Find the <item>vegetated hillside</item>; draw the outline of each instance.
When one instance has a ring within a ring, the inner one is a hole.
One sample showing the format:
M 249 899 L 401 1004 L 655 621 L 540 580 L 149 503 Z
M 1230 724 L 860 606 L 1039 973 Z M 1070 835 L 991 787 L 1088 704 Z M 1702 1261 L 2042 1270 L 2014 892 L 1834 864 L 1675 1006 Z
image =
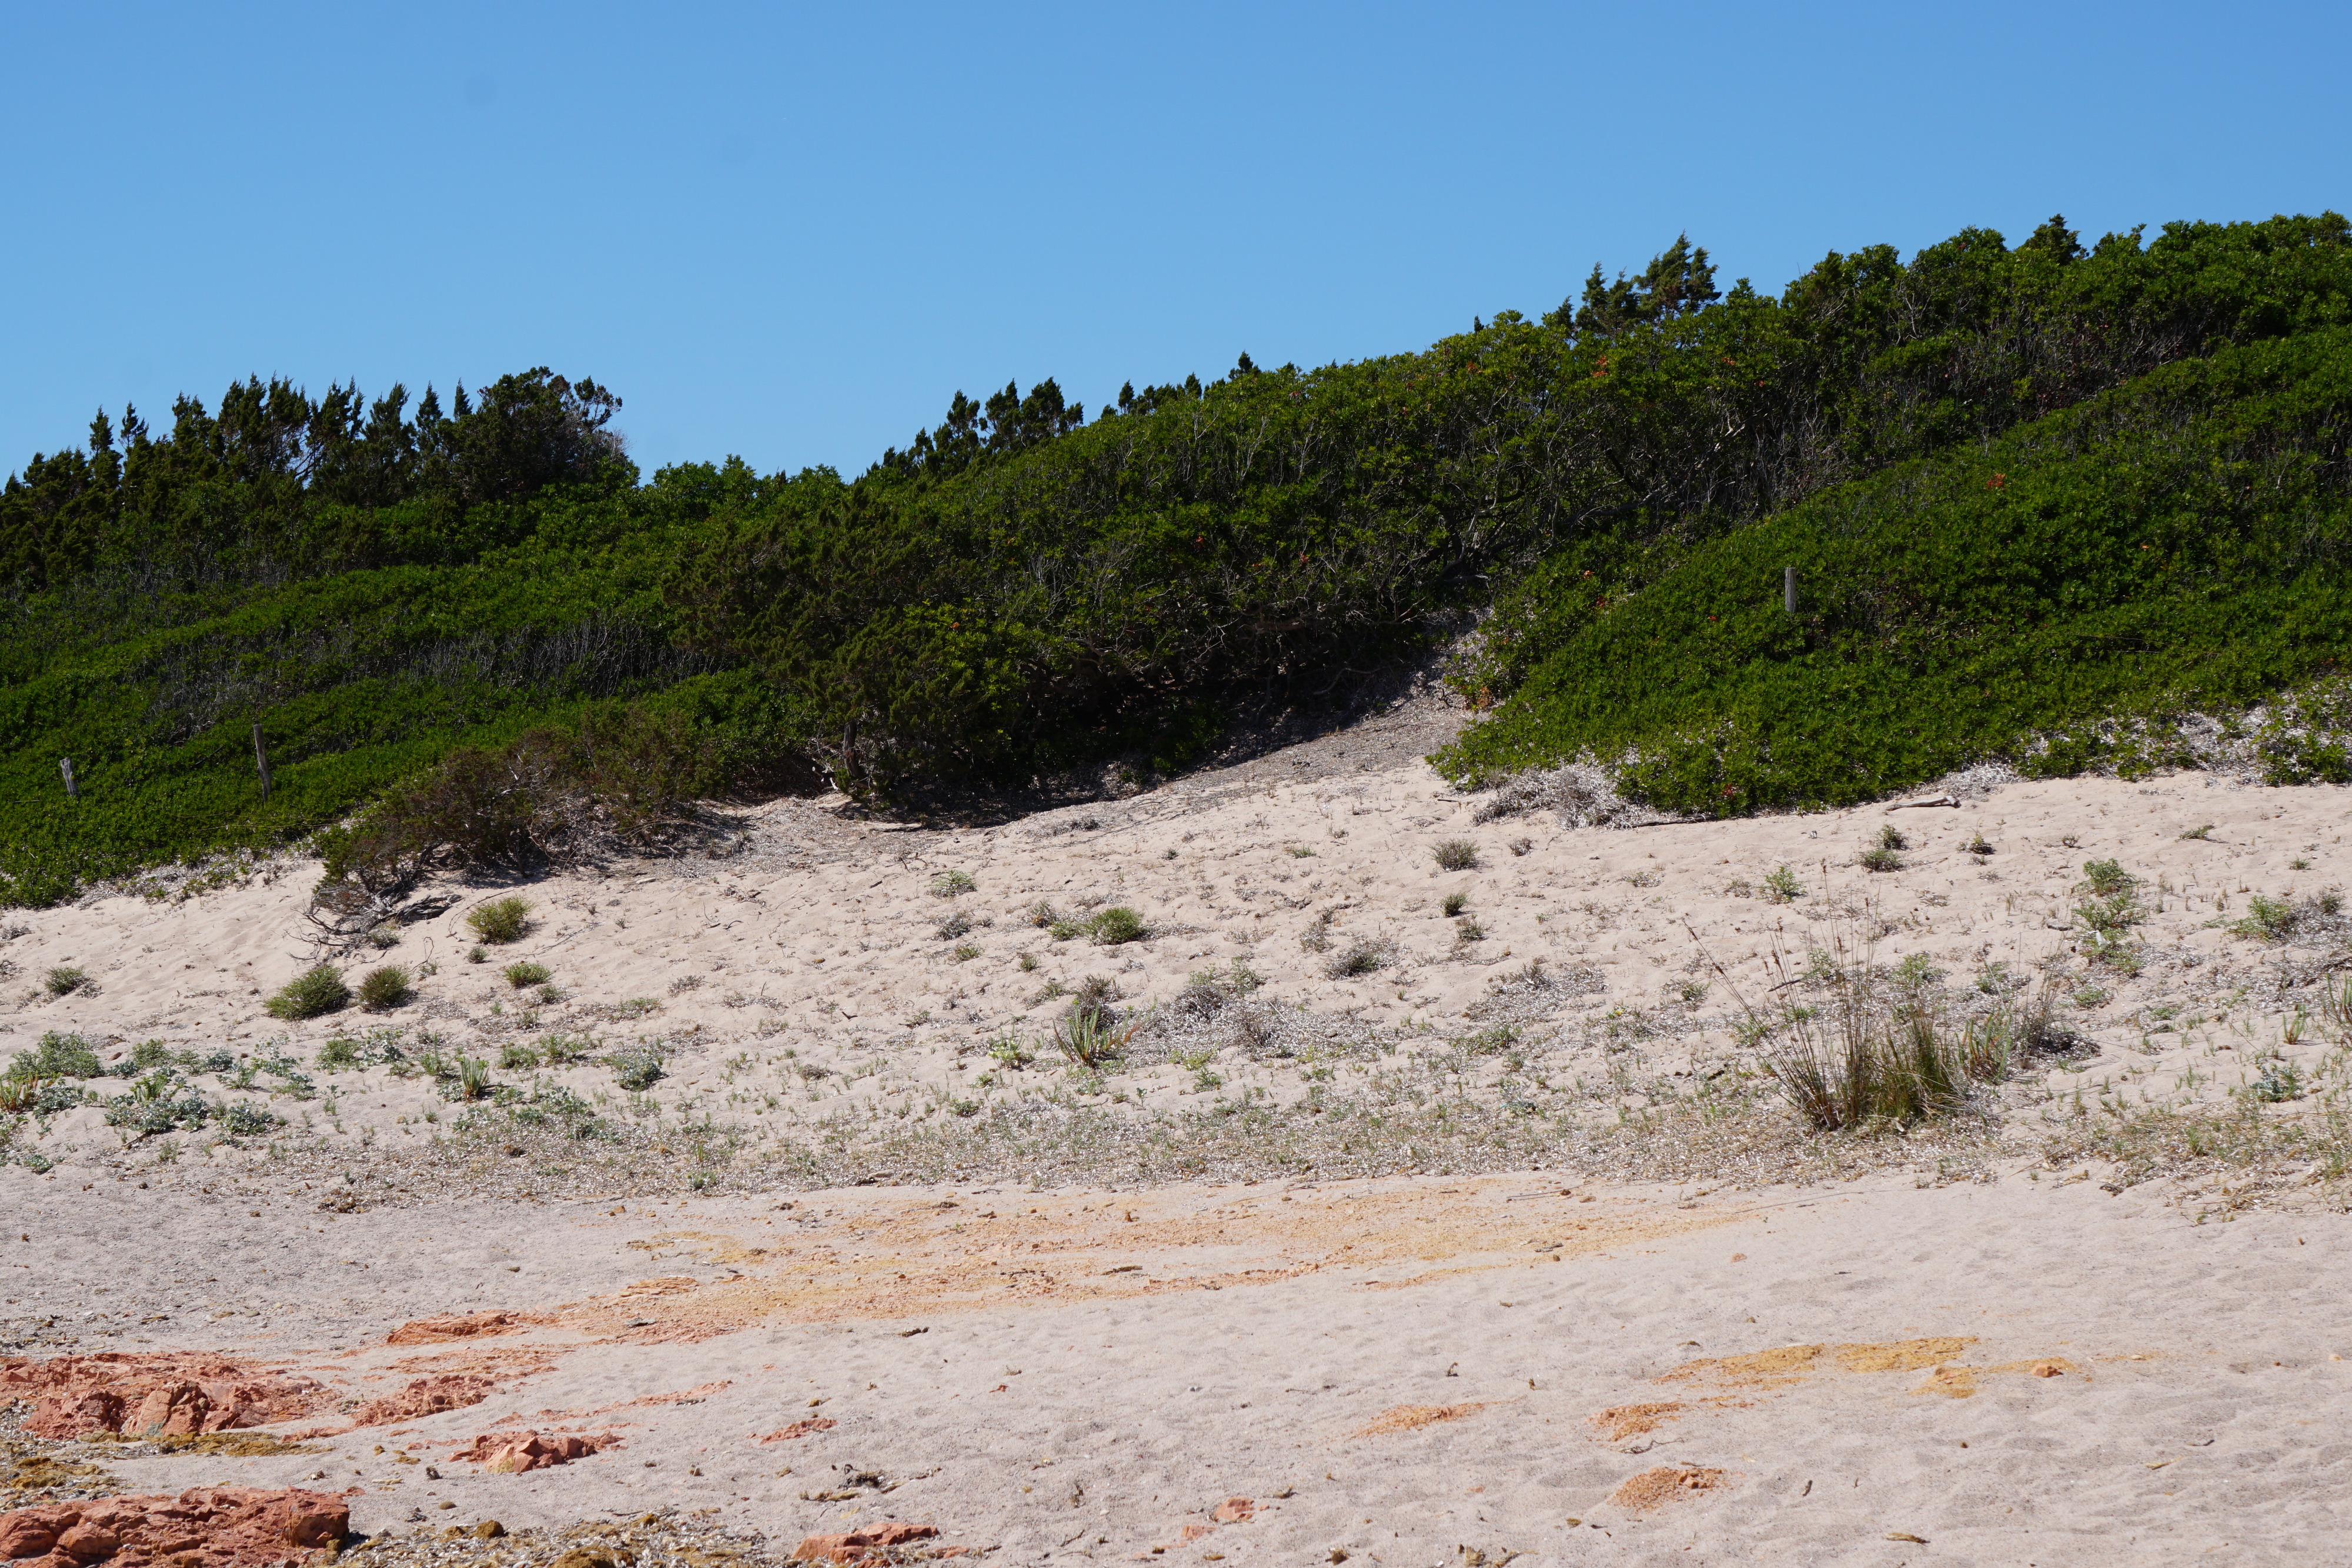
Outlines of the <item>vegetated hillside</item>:
M 2183 712 L 2231 713 L 2296 684 L 2338 673 L 2352 657 L 2352 329 L 2331 328 L 2179 362 L 1987 444 L 1901 465 L 1660 560 L 1622 559 L 1599 546 L 1563 553 L 1507 591 L 1489 628 L 1478 676 L 1509 699 L 1440 758 L 1441 767 L 1467 782 L 1580 757 L 1612 762 L 1628 796 L 1672 810 L 1728 815 L 1763 807 L 1858 802 L 1983 758 L 2006 758 L 2030 774 L 2070 774 L 2099 760 L 2130 770 L 2177 759 Z M 2341 749 L 2288 739 L 2270 758 L 2274 778 L 2352 777 Z M 1800 570 L 1800 607 L 1789 615 L 1780 596 L 1784 566 Z
M 536 370 L 442 408 L 247 382 L 214 414 L 184 399 L 169 436 L 95 421 L 88 450 L 36 458 L 0 497 L 0 897 L 28 903 L 152 862 L 287 840 L 378 801 L 332 848 L 340 871 L 393 877 L 434 857 L 521 858 L 562 846 L 621 765 L 665 781 L 623 813 L 642 830 L 686 795 L 814 761 L 854 791 L 887 798 L 941 783 L 997 788 L 1117 755 L 1144 769 L 1178 768 L 1242 705 L 1307 698 L 1429 638 L 1444 617 L 1501 601 L 1476 680 L 1503 706 L 1448 761 L 1465 776 L 1590 751 L 1640 753 L 1633 783 L 1661 800 L 1735 810 L 1900 784 L 1941 758 L 2154 693 L 2165 665 L 2053 691 L 2045 651 L 1991 721 L 1923 742 L 1878 740 L 1808 747 L 1794 695 L 1747 742 L 1681 740 L 1656 684 L 1666 642 L 1693 719 L 1730 736 L 1727 691 L 1838 664 L 1866 687 L 2020 624 L 1943 603 L 1963 577 L 1929 560 L 1864 584 L 1865 545 L 1806 558 L 1816 617 L 1718 645 L 1668 612 L 1681 592 L 1710 616 L 1769 597 L 1794 539 L 1903 538 L 1914 556 L 2022 514 L 1953 509 L 2061 494 L 2034 583 L 2078 572 L 2064 512 L 2226 489 L 2185 453 L 2255 465 L 2304 499 L 2203 513 L 2239 543 L 2170 557 L 2227 598 L 2257 562 L 2283 584 L 2333 564 L 2280 543 L 2335 492 L 2326 408 L 2273 434 L 2291 388 L 2326 404 L 2331 329 L 2352 320 L 2352 231 L 2327 215 L 2109 236 L 2086 252 L 2057 219 L 2017 247 L 1974 229 L 1904 261 L 1887 246 L 1829 256 L 1777 297 L 1717 284 L 1705 253 L 1684 245 L 1534 320 L 1509 311 L 1421 352 L 1309 371 L 1239 364 L 1224 380 L 1129 391 L 1090 422 L 1049 382 L 971 402 L 856 479 L 694 464 L 641 480 L 608 432 L 612 394 Z M 2285 654 L 2239 660 L 2196 691 L 2255 695 L 2313 667 Z M 2221 631 L 2174 612 L 2132 621 L 2154 654 Z M 1975 500 L 1985 455 L 2014 430 L 2018 489 Z M 2085 589 L 2116 614 L 2185 577 Z M 255 722 L 270 744 L 278 787 L 262 801 L 249 756 Z M 1603 668 L 1644 718 L 1583 702 Z M 2231 350 L 2293 344 L 2305 358 L 2230 360 Z M 1759 760 L 1736 779 L 1711 757 L 1746 746 Z M 82 799 L 63 800 L 58 757 L 74 757 Z M 1629 641 L 1630 606 L 1666 618 Z

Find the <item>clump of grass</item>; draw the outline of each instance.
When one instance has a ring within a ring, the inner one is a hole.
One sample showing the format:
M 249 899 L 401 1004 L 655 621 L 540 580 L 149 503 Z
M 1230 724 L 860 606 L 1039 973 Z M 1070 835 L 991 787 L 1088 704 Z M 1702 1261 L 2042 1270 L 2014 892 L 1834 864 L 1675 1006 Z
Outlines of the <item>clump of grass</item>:
M 2183 831 L 2178 836 L 2184 841 L 2200 841 L 2209 839 L 2215 824 L 2207 823 Z
M 973 923 L 970 917 L 958 909 L 941 916 L 934 922 L 935 933 L 940 939 L 951 941 L 967 934 L 972 929 Z
M 1030 904 L 1024 912 L 1024 916 L 1033 927 L 1050 928 L 1062 922 L 1064 918 L 1048 900 L 1041 898 Z
M 1785 904 L 1803 896 L 1806 891 L 1789 866 L 1785 862 L 1762 878 L 1768 902 Z
M 1984 838 L 1979 830 L 1963 848 L 1965 852 L 1980 857 L 1988 857 L 1995 852 L 1993 845 Z
M 702 988 L 705 983 L 704 977 L 698 974 L 682 973 L 672 979 L 667 988 L 668 995 L 677 996 Z
M 1096 945 L 1117 945 L 1141 940 L 1149 935 L 1148 925 L 1139 912 L 1129 906 L 1114 905 L 1097 912 L 1085 923 L 1086 933 Z
M 1801 1116 L 1816 1130 L 1829 1132 L 1880 1125 L 1902 1126 L 1957 1111 L 1965 1103 L 1969 1082 L 1958 1053 L 1937 1036 L 1932 1011 L 1921 1003 L 1904 1007 L 1889 1018 L 1877 1017 L 1865 999 L 1852 997 L 1825 1013 L 1790 1014 L 1783 1021 L 1779 1043 L 1763 1051 L 1763 1066 Z
M 1203 970 L 1192 971 L 1171 1007 L 1178 1013 L 1205 1019 L 1215 1016 L 1230 1003 L 1256 990 L 1264 983 L 1263 977 L 1243 962 L 1235 962 L 1228 971 L 1213 965 Z
M 488 962 L 488 955 L 486 948 L 478 945 L 469 949 L 465 956 L 467 962 L 478 965 Z
M 511 988 L 518 990 L 547 982 L 551 977 L 551 971 L 538 962 L 524 960 L 507 965 L 501 973 Z
M 85 970 L 72 967 L 58 967 L 48 969 L 44 983 L 46 990 L 52 998 L 60 998 L 84 988 L 89 985 L 91 979 Z
M 1441 905 L 1444 917 L 1451 918 L 1461 915 L 1468 904 L 1468 898 L 1466 894 L 1457 892 L 1445 895 Z
M 1327 977 L 1337 979 L 1359 977 L 1383 968 L 1392 962 L 1395 956 L 1393 944 L 1379 939 L 1360 938 L 1330 956 L 1323 967 Z
M 363 976 L 356 991 L 357 998 L 362 1009 L 373 1012 L 387 1011 L 404 1005 L 414 996 L 410 972 L 401 966 L 388 965 L 373 969 Z
M 1461 947 L 1466 947 L 1485 940 L 1486 935 L 1483 926 L 1475 917 L 1465 916 L 1455 922 L 1455 944 Z
M 2255 894 L 2250 898 L 2247 914 L 2230 927 L 2234 934 L 2272 942 L 2281 941 L 2342 913 L 2342 895 L 2332 889 L 2297 902 Z
M 1303 950 L 1312 953 L 1326 953 L 1331 946 L 1330 931 L 1335 919 L 1334 912 L 1327 908 L 1319 913 L 1298 939 Z
M 929 883 L 929 892 L 936 896 L 953 897 L 975 891 L 976 883 L 969 873 L 961 870 L 949 870 L 936 874 Z
M 1479 850 L 1475 841 L 1464 839 L 1454 839 L 1442 841 L 1433 846 L 1432 852 L 1436 864 L 1443 871 L 1458 872 L 1475 869 L 1479 862 Z
M 340 971 L 329 965 L 320 964 L 290 981 L 265 1003 L 265 1009 L 272 1016 L 287 1021 L 306 1019 L 337 1011 L 350 1003 L 352 994 Z
M 495 1087 L 491 1080 L 489 1064 L 484 1059 L 460 1056 L 457 1063 L 457 1071 L 453 1082 L 456 1097 L 463 1101 L 471 1102 L 487 1098 Z
M 509 1043 L 501 1049 L 499 1064 L 501 1069 L 509 1071 L 528 1071 L 537 1068 L 541 1063 L 539 1052 L 530 1045 L 519 1043 Z
M 519 940 L 529 929 L 530 901 L 517 895 L 509 895 L 480 905 L 467 915 L 466 923 L 483 942 L 492 945 L 505 945 Z
M 1895 826 L 1889 824 L 1883 826 L 1874 843 L 1859 857 L 1859 863 L 1866 870 L 1875 873 L 1888 873 L 1904 869 L 1902 852 L 1908 847 L 1906 839 Z
M 961 944 L 952 949 L 951 955 L 953 961 L 961 964 L 979 958 L 982 951 L 978 946 L 971 944 Z

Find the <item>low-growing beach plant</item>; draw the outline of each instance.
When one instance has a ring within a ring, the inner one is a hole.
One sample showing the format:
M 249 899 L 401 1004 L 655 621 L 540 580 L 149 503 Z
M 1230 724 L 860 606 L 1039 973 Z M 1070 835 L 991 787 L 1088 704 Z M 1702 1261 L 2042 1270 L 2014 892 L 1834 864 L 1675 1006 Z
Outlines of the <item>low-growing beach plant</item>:
M 1478 865 L 1479 852 L 1476 842 L 1465 839 L 1453 839 L 1441 841 L 1433 846 L 1432 852 L 1436 865 L 1444 872 L 1459 872 L 1474 869 Z
M 934 896 L 953 897 L 973 892 L 976 886 L 974 880 L 968 873 L 961 870 L 948 870 L 938 873 L 929 880 L 929 890 Z
M 2179 836 L 2182 841 L 2201 841 L 2210 839 L 2214 824 L 2208 823 L 2184 831 Z
M 1788 904 L 1803 896 L 1805 889 L 1789 866 L 1784 863 L 1764 876 L 1763 884 L 1769 903 Z
M 518 940 L 528 931 L 530 902 L 518 895 L 508 895 L 479 905 L 466 915 L 466 923 L 483 942 L 491 945 L 507 945 Z
M 1388 966 L 1394 958 L 1394 946 L 1381 939 L 1360 938 L 1331 956 L 1323 967 L 1327 977 L 1337 979 L 1359 977 L 1374 972 Z
M 414 995 L 410 972 L 401 966 L 382 966 L 370 971 L 362 977 L 355 992 L 358 1002 L 364 1010 L 374 1012 L 386 1011 L 404 1005 Z
M 296 1020 L 320 1016 L 341 1009 L 351 1002 L 351 991 L 339 970 L 322 962 L 289 982 L 264 1004 L 269 1015 L 286 1020 Z
M 662 1054 L 656 1048 L 639 1047 L 613 1052 L 607 1059 L 615 1071 L 616 1081 L 621 1088 L 631 1092 L 642 1092 L 665 1077 Z
M 1097 945 L 1118 945 L 1141 940 L 1149 935 L 1147 924 L 1139 912 L 1129 906 L 1114 905 L 1097 912 L 1086 924 L 1089 938 Z
M 1445 895 L 1440 904 L 1444 917 L 1451 918 L 1461 915 L 1468 904 L 1468 896 L 1465 893 L 1456 892 Z
M 1902 870 L 1905 864 L 1901 852 L 1907 847 L 1907 840 L 1892 823 L 1882 828 L 1875 842 L 1859 857 L 1859 863 L 1866 870 L 1875 873 L 1888 873 Z
M 960 909 L 939 917 L 933 924 L 936 936 L 941 940 L 950 941 L 967 935 L 972 928 L 973 923 L 970 917 Z
M 970 944 L 961 944 L 951 950 L 951 958 L 958 963 L 969 962 L 982 956 L 982 951 L 978 946 Z
M 2085 888 L 2094 894 L 2107 898 L 2128 894 L 2137 886 L 2137 879 L 2128 873 L 2114 859 L 2085 862 L 2084 868 Z
M 47 991 L 53 998 L 65 996 L 84 988 L 89 985 L 89 977 L 84 969 L 73 967 L 57 967 L 49 969 L 45 977 L 44 985 Z
M 530 1071 L 541 1065 L 540 1052 L 530 1045 L 520 1043 L 509 1043 L 501 1048 L 499 1066 L 505 1071 Z
M 546 966 L 533 961 L 524 960 L 507 965 L 501 972 L 510 988 L 520 989 L 547 982 L 551 977 L 551 972 Z

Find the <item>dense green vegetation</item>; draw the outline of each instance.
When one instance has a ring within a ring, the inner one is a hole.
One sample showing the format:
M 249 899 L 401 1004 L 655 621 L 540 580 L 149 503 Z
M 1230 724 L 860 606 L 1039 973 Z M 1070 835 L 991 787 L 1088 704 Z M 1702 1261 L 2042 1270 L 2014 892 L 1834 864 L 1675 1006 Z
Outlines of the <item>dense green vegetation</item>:
M 183 398 L 168 434 L 99 416 L 83 450 L 37 456 L 0 491 L 0 900 L 37 903 L 147 863 L 286 841 L 379 802 L 331 842 L 340 870 L 392 874 L 439 854 L 515 859 L 562 851 L 592 800 L 604 829 L 643 831 L 692 794 L 785 778 L 812 761 L 863 794 L 1008 785 L 1107 757 L 1173 769 L 1245 706 L 1312 698 L 1492 605 L 1469 685 L 1495 712 L 1443 760 L 1465 779 L 1579 756 L 1629 761 L 1628 788 L 1666 805 L 1720 811 L 1861 797 L 1987 754 L 2072 768 L 2125 744 L 2107 719 L 2252 702 L 2343 658 L 2338 596 L 2352 230 L 2326 215 L 2108 236 L 2087 250 L 2055 219 L 2019 246 L 1975 229 L 1904 260 L 1885 246 L 1827 258 L 1777 296 L 1717 284 L 1706 253 L 1684 244 L 1535 319 L 1509 311 L 1421 352 L 1307 371 L 1241 363 L 1221 381 L 1129 389 L 1091 420 L 1050 382 L 970 400 L 851 483 L 826 470 L 761 476 L 734 460 L 638 476 L 608 428 L 619 400 L 539 369 L 452 402 L 245 382 L 212 411 Z M 1782 565 L 1805 572 L 1801 614 L 1777 610 Z M 259 723 L 275 772 L 264 800 L 250 750 Z

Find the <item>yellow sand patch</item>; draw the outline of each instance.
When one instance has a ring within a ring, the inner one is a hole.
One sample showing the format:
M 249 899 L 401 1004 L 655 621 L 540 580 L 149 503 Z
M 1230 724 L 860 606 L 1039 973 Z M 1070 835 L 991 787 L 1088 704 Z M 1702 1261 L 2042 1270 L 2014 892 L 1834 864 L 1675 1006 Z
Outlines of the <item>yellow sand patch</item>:
M 1649 1511 L 1671 1501 L 1701 1495 L 1723 1484 L 1726 1471 L 1696 1467 L 1660 1466 L 1626 1479 L 1611 1496 L 1610 1501 L 1631 1511 Z
M 1613 1406 L 1587 1417 L 1603 1440 L 1612 1442 L 1654 1430 L 1664 1421 L 1675 1419 L 1686 1406 L 1682 1402 L 1671 1401 Z
M 1926 1381 L 1913 1390 L 1913 1394 L 1928 1394 L 1958 1398 L 1971 1397 L 1977 1390 L 1978 1368 L 1965 1366 L 1937 1365 Z
M 1816 1369 L 1825 1353 L 1844 1371 L 1864 1373 L 1912 1370 L 1939 1364 L 1976 1342 L 1966 1336 L 1945 1336 L 1891 1342 L 1839 1344 L 1833 1347 L 1821 1343 L 1790 1345 L 1741 1355 L 1695 1359 L 1660 1375 L 1658 1382 L 1709 1382 L 1743 1388 L 1767 1388 L 1790 1385 Z
M 1489 1401 L 1432 1406 L 1403 1406 L 1384 1411 L 1353 1435 L 1360 1437 L 1417 1430 L 1437 1424 L 1463 1419 L 1500 1401 Z

